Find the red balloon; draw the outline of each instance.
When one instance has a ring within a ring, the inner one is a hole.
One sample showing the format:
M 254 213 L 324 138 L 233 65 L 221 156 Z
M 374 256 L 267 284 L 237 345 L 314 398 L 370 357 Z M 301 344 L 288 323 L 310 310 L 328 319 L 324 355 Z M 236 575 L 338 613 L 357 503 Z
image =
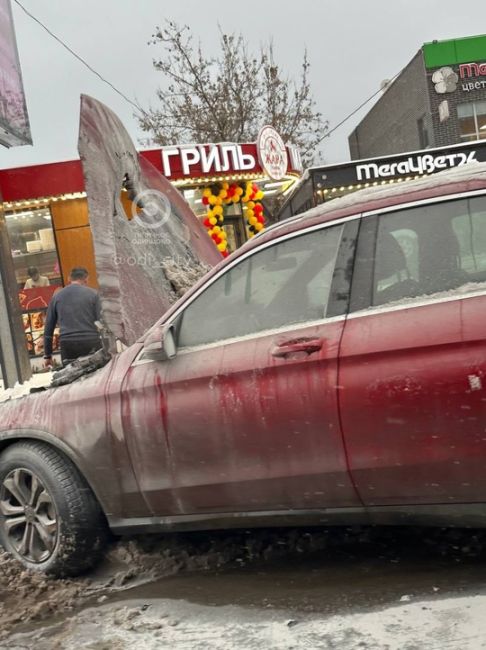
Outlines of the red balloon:
M 229 253 L 226 249 L 225 251 L 222 251 L 222 255 L 224 258 L 228 257 Z
M 206 228 L 210 228 L 211 226 L 211 222 L 210 224 L 209 218 L 206 218 L 203 222 L 203 223 Z
M 215 233 L 211 235 L 212 239 L 217 243 L 219 243 L 215 241 L 220 238 L 219 237 L 217 234 L 217 233 Z
M 208 204 L 209 206 L 209 201 L 208 197 L 204 196 L 202 198 L 202 203 L 207 206 Z
M 262 216 L 264 215 L 257 215 L 257 217 L 256 217 L 258 221 L 258 222 L 263 224 L 265 221 L 264 217 Z
M 217 234 L 214 240 L 217 245 L 221 243 L 223 241 L 221 237 L 218 235 Z

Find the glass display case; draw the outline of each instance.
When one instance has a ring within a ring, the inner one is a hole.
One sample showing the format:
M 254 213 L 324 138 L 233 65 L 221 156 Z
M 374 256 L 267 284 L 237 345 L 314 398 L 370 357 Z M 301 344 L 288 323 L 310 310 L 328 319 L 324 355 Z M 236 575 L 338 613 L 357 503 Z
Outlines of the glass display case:
M 55 291 L 63 285 L 55 239 L 51 221 L 51 216 L 49 208 L 39 208 L 5 213 L 7 227 L 9 234 L 16 277 L 17 281 L 27 348 L 31 356 L 41 356 L 44 352 L 44 323 L 49 302 Z M 29 278 L 29 269 L 37 269 L 39 280 L 35 281 L 32 287 L 26 287 L 26 283 Z M 58 349 L 58 332 L 54 337 L 54 350 Z

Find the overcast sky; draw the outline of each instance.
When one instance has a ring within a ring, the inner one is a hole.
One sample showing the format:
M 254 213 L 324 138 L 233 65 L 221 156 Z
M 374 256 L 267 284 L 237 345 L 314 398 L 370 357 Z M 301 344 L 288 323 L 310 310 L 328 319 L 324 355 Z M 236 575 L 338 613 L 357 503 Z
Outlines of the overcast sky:
M 304 49 L 309 53 L 313 93 L 319 109 L 333 127 L 375 91 L 383 80 L 394 76 L 412 57 L 424 42 L 479 34 L 486 32 L 486 0 L 480 0 L 336 0 L 301 0 L 291 3 L 273 0 L 250 0 L 239 2 L 231 0 L 181 0 L 174 2 L 156 0 L 21 0 L 25 7 L 42 21 L 104 76 L 127 95 L 146 107 L 154 100 L 156 87 L 162 83 L 161 74 L 152 69 L 152 57 L 157 55 L 157 48 L 146 45 L 154 28 L 166 18 L 189 25 L 206 52 L 217 55 L 218 23 L 225 32 L 241 32 L 255 50 L 263 42 L 273 39 L 276 58 L 290 75 L 298 75 Z M 104 102 L 118 114 L 136 142 L 141 136 L 131 106 L 84 67 L 26 15 L 12 0 L 15 24 L 34 145 L 7 149 L 0 147 L 0 168 L 77 158 L 79 95 L 84 92 Z M 372 104 L 368 105 L 325 141 L 326 163 L 349 160 L 347 137 Z

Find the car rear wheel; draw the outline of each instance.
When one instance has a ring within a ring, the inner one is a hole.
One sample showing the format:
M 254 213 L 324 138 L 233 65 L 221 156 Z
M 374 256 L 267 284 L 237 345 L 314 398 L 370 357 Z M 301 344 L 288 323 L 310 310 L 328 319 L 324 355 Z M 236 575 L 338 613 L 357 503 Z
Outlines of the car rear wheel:
M 57 576 L 76 575 L 92 567 L 100 559 L 107 537 L 107 527 L 105 518 L 93 493 L 71 461 L 54 449 L 43 443 L 31 441 L 14 443 L 0 455 L 0 542 L 4 548 L 29 569 Z

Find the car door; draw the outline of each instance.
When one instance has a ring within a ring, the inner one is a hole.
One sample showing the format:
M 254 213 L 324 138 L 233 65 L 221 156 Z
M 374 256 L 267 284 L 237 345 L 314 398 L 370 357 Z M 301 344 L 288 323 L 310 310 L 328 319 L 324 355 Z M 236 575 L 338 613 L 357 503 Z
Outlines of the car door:
M 315 228 L 270 242 L 234 261 L 194 297 L 172 321 L 177 331 L 177 356 L 169 361 L 154 363 L 154 373 L 160 377 L 157 390 L 164 413 L 157 433 L 154 425 L 152 431 L 164 448 L 164 460 L 158 475 L 149 456 L 153 453 L 136 430 L 129 434 L 137 446 L 138 470 L 147 483 L 146 467 L 151 466 L 151 486 L 158 485 L 148 496 L 153 512 L 165 513 L 168 488 L 180 513 L 252 511 L 356 505 L 357 499 L 348 474 L 337 409 L 337 357 L 349 292 L 350 268 L 356 238 L 357 220 L 333 226 Z
M 486 496 L 486 200 L 482 195 L 454 200 L 439 200 L 416 206 L 363 217 L 355 269 L 350 312 L 343 334 L 339 373 L 341 419 L 352 476 L 365 505 L 445 503 L 484 501 Z

